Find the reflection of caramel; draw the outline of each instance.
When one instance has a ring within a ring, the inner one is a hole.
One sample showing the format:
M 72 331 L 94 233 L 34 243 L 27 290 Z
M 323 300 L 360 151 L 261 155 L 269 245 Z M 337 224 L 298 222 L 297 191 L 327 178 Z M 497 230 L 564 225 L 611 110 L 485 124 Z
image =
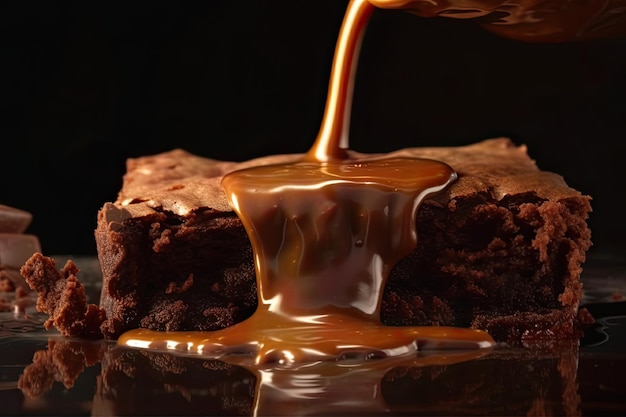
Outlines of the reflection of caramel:
M 389 327 L 381 325 L 379 314 L 384 285 L 393 265 L 413 250 L 416 244 L 415 219 L 417 210 L 424 197 L 445 187 L 457 177 L 448 165 L 437 161 L 407 158 L 351 158 L 347 148 L 350 101 L 357 56 L 363 31 L 374 8 L 367 0 L 353 0 L 348 7 L 336 48 L 326 108 L 320 132 L 314 145 L 302 161 L 289 164 L 255 167 L 226 174 L 222 182 L 231 205 L 244 224 L 253 248 L 257 275 L 259 307 L 252 317 L 231 327 L 213 332 L 163 333 L 138 329 L 123 334 L 118 342 L 130 346 L 177 350 L 212 355 L 235 351 L 257 351 L 256 364 L 275 362 L 283 364 L 356 355 L 363 358 L 404 354 L 425 347 L 479 348 L 492 346 L 494 340 L 484 331 L 441 327 Z
M 490 350 L 479 350 L 452 352 L 446 354 L 418 355 L 413 358 L 394 358 L 383 361 L 354 361 L 350 363 L 340 363 L 325 361 L 300 367 L 284 368 L 254 369 L 256 376 L 256 393 L 254 401 L 254 415 L 373 415 L 388 414 L 392 408 L 383 393 L 382 385 L 386 375 L 401 367 L 417 370 L 444 370 L 448 366 L 487 357 Z M 412 415 L 418 407 L 409 411 Z M 307 410 L 303 414 L 298 410 Z
M 556 42 L 626 36 L 626 0 L 590 0 L 582 1 L 558 0 L 370 0 L 376 7 L 392 9 L 403 9 L 424 17 L 442 16 L 465 19 L 480 18 L 486 28 L 499 35 L 525 41 L 542 42 Z

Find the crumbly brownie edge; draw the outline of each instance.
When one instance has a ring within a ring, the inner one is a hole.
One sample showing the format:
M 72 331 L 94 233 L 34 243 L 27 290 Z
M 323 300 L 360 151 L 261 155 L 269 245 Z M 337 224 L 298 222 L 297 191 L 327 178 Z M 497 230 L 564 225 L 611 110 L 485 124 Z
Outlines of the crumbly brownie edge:
M 496 340 L 517 342 L 541 339 L 561 339 L 575 336 L 578 332 L 576 319 L 582 288 L 580 277 L 587 249 L 591 246 L 591 236 L 586 219 L 591 209 L 588 197 L 569 198 L 559 201 L 546 201 L 529 195 L 497 201 L 476 197 L 470 201 L 456 201 L 454 212 L 440 207 L 426 207 L 418 214 L 418 249 L 398 264 L 390 276 L 383 301 L 382 316 L 384 322 L 396 325 L 454 325 L 488 330 Z
M 107 320 L 103 326 L 104 337 L 116 338 L 124 331 L 139 327 L 161 330 L 215 330 L 232 325 L 250 316 L 256 307 L 256 282 L 250 244 L 239 220 L 234 214 L 201 209 L 183 217 L 170 213 L 159 212 L 143 218 L 126 218 L 118 222 L 110 222 L 104 211 L 117 209 L 109 205 L 101 210 L 95 235 L 103 273 L 103 283 L 100 306 L 107 311 Z

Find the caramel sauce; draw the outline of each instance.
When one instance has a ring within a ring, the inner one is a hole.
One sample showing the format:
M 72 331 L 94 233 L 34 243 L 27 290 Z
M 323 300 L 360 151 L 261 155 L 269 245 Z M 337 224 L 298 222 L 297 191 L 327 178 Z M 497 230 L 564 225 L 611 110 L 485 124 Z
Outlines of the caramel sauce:
M 256 352 L 255 364 L 275 363 L 286 365 L 304 362 L 357 356 L 363 359 L 403 355 L 427 348 L 481 348 L 493 346 L 493 339 L 484 331 L 446 327 L 394 327 L 381 325 L 379 316 L 382 294 L 386 280 L 394 264 L 413 250 L 417 242 L 415 227 L 416 212 L 424 197 L 445 187 L 456 179 L 456 173 L 446 164 L 432 160 L 376 157 L 352 158 L 347 147 L 350 104 L 357 58 L 362 36 L 374 6 L 366 0 L 352 0 L 348 7 L 337 43 L 324 117 L 317 139 L 302 161 L 291 164 L 255 167 L 230 173 L 223 178 L 222 183 L 232 207 L 241 219 L 250 238 L 255 259 L 259 305 L 252 317 L 231 327 L 212 332 L 159 332 L 139 329 L 125 333 L 117 342 L 128 346 L 171 350 L 218 356 L 228 353 Z

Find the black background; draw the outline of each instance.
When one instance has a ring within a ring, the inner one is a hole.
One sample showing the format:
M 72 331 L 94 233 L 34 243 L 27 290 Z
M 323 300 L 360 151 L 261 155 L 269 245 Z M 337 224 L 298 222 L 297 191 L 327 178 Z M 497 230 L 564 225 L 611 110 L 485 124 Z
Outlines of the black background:
M 35 217 L 28 232 L 38 234 L 45 254 L 95 254 L 93 235 L 97 211 L 104 202 L 116 199 L 127 158 L 178 148 L 214 158 L 240 160 L 272 153 L 305 152 L 313 142 L 322 116 L 328 78 L 335 41 L 347 2 L 343 0 L 210 1 L 202 2 L 0 2 L 1 122 L 0 203 L 31 211 Z M 626 145 L 626 38 L 559 44 L 529 44 L 500 38 L 469 22 L 442 18 L 422 18 L 398 11 L 376 11 L 364 41 L 356 86 L 350 147 L 363 152 L 381 152 L 409 146 L 460 145 L 503 134 L 526 146 L 540 168 L 561 173 L 570 185 L 593 197 L 594 212 L 590 220 L 596 248 L 621 243 L 626 228 L 623 220 L 624 182 L 622 175 Z

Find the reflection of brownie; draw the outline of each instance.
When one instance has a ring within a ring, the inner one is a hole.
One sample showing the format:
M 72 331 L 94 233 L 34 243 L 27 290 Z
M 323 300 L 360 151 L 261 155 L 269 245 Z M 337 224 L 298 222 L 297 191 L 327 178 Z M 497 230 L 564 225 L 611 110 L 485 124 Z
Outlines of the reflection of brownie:
M 386 373 L 381 384 L 381 393 L 388 403 L 393 414 L 404 415 L 463 415 L 467 416 L 486 415 L 511 416 L 517 415 L 536 416 L 564 415 L 569 416 L 580 415 L 581 400 L 577 378 L 578 346 L 568 341 L 536 349 L 496 349 L 484 358 L 440 367 L 397 367 Z
M 578 415 L 581 403 L 576 379 L 578 351 L 575 342 L 543 350 L 525 349 L 508 349 L 496 350 L 479 359 L 445 365 L 429 366 L 402 365 L 365 372 L 356 366 L 350 371 L 338 364 L 330 363 L 327 369 L 322 365 L 293 369 L 273 370 L 270 378 L 263 378 L 256 371 L 214 360 L 203 360 L 187 356 L 179 357 L 165 353 L 132 350 L 118 347 L 106 351 L 102 361 L 102 375 L 99 380 L 93 411 L 101 415 L 179 415 L 250 415 L 253 408 L 260 415 L 356 415 L 363 416 L 398 415 L 518 415 L 540 416 L 551 415 Z
M 516 147 L 508 139 L 494 139 L 463 147 L 418 148 L 399 151 L 393 154 L 437 159 L 452 165 L 460 178 L 445 191 L 425 201 L 417 214 L 418 248 L 395 267 L 389 279 L 382 304 L 382 321 L 387 324 L 408 325 L 451 325 L 477 327 L 490 331 L 497 340 L 517 341 L 523 339 L 570 337 L 574 334 L 578 304 L 581 295 L 580 272 L 591 239 L 586 220 L 591 209 L 589 198 L 568 187 L 560 176 L 539 170 L 527 155 L 525 147 Z M 116 202 L 105 204 L 98 214 L 96 240 L 103 273 L 103 286 L 100 304 L 108 316 L 101 328 L 106 337 L 117 337 L 124 331 L 138 327 L 162 330 L 209 330 L 222 328 L 248 317 L 256 308 L 256 283 L 250 243 L 240 221 L 228 205 L 219 181 L 226 172 L 254 165 L 284 162 L 296 159 L 295 155 L 273 156 L 242 163 L 220 162 L 192 155 L 182 150 L 128 160 L 122 189 Z
M 88 391 L 96 385 L 91 408 L 91 415 L 111 416 L 126 415 L 220 415 L 251 415 L 256 381 L 255 375 L 246 369 L 217 360 L 203 360 L 191 357 L 179 357 L 166 353 L 133 350 L 109 344 L 77 339 L 50 339 L 46 349 L 35 351 L 31 364 L 25 367 L 17 382 L 17 387 L 26 398 L 36 400 L 28 410 L 29 415 L 66 415 L 79 400 L 83 415 L 89 399 L 81 398 L 81 391 Z M 65 388 L 61 401 L 45 401 L 58 382 Z M 86 368 L 95 366 L 101 370 L 93 383 L 87 377 L 79 380 Z M 15 411 L 15 415 L 23 415 L 27 411 L 25 407 Z M 62 411 L 57 411 L 58 403 L 63 405 Z
M 88 403 L 80 392 L 86 389 L 88 393 L 96 386 L 90 415 L 252 415 L 316 415 L 524 415 L 533 416 L 562 415 L 573 416 L 581 414 L 582 403 L 577 377 L 578 343 L 554 343 L 542 349 L 495 349 L 473 360 L 456 361 L 452 352 L 430 356 L 431 364 L 407 357 L 398 361 L 370 361 L 357 366 L 331 362 L 312 364 L 307 366 L 260 371 L 220 361 L 151 351 L 131 349 L 115 345 L 76 340 L 50 340 L 46 349 L 35 352 L 32 364 L 26 367 L 17 385 L 26 398 L 40 400 L 31 404 L 30 413 L 47 414 L 57 404 L 44 401 L 54 385 L 63 384 L 62 402 L 68 411 L 78 399 L 82 404 Z M 100 371 L 95 384 L 86 376 L 78 380 L 87 367 Z M 598 383 L 589 395 L 605 392 Z M 34 403 L 46 408 L 32 409 Z
M 227 364 L 218 360 L 202 360 L 190 357 L 179 357 L 166 353 L 139 351 L 115 347 L 106 351 L 102 360 L 102 372 L 98 380 L 97 390 L 92 411 L 99 415 L 220 415 L 251 415 L 256 381 L 254 374 L 243 368 Z

